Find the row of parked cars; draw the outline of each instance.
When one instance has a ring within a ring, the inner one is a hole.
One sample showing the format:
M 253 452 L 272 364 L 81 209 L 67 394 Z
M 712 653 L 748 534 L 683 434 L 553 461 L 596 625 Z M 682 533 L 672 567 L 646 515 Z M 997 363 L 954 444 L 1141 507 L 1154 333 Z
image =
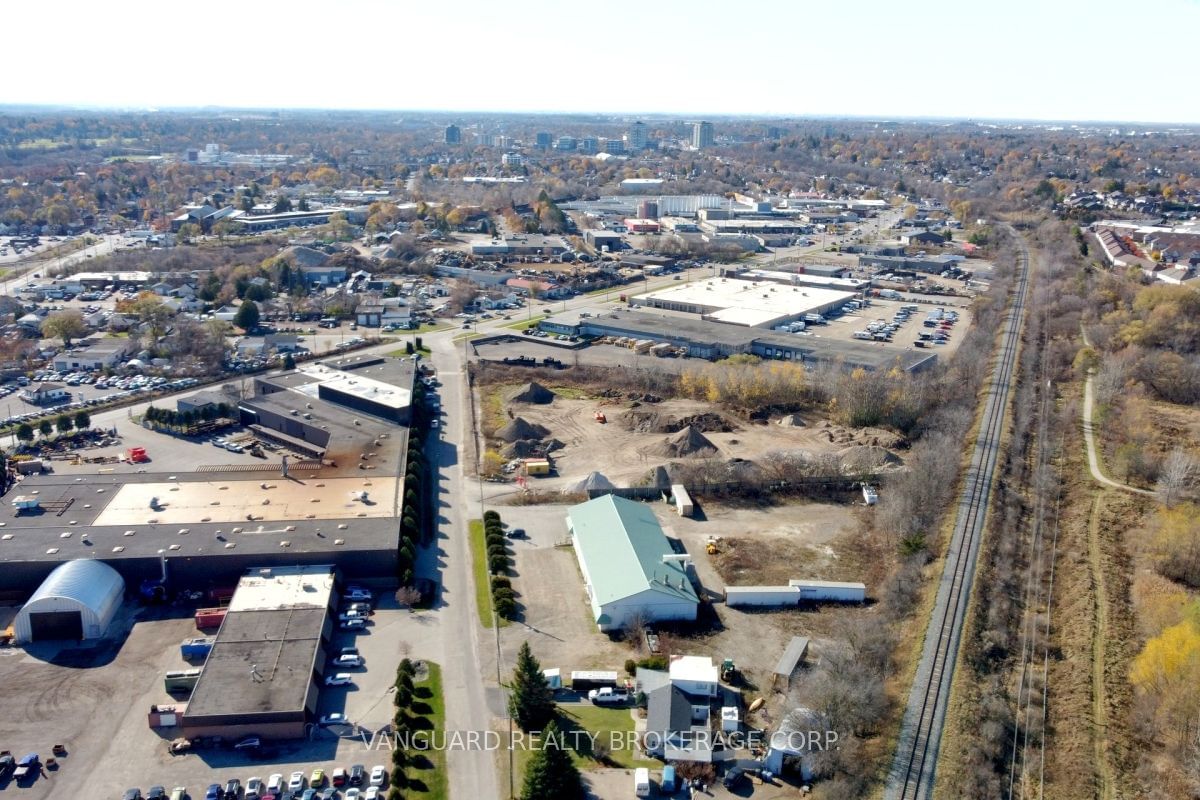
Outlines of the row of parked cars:
M 369 771 L 362 765 L 354 765 L 348 770 L 339 766 L 327 774 L 325 768 L 315 768 L 307 777 L 303 771 L 295 771 L 286 777 L 281 773 L 272 774 L 265 780 L 260 777 L 251 777 L 244 783 L 238 778 L 230 778 L 224 784 L 212 783 L 206 789 L 202 800 L 382 800 L 387 782 L 387 769 L 379 764 Z M 169 793 L 163 785 L 155 785 L 143 794 L 139 788 L 130 788 L 122 795 L 122 800 L 200 800 L 188 793 L 186 786 L 174 787 Z

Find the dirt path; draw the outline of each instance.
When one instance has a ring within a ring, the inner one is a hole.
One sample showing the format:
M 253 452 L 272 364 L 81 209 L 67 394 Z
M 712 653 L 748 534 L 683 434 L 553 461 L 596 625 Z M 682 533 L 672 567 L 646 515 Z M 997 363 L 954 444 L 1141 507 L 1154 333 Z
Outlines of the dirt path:
M 1093 588 L 1095 619 L 1093 628 L 1092 673 L 1093 757 L 1097 792 L 1096 796 L 1102 800 L 1113 800 L 1114 791 L 1108 757 L 1109 745 L 1108 739 L 1107 696 L 1105 680 L 1109 618 L 1108 598 L 1103 565 L 1099 526 L 1104 507 L 1106 492 L 1102 490 L 1096 494 L 1088 526 L 1088 544 L 1089 566 Z
M 1144 495 L 1154 495 L 1152 491 L 1131 486 L 1111 479 L 1104 475 L 1101 469 L 1099 455 L 1095 440 L 1093 417 L 1094 410 L 1093 373 L 1089 372 L 1085 381 L 1084 398 L 1082 417 L 1082 427 L 1086 446 L 1089 469 L 1094 480 L 1106 486 Z

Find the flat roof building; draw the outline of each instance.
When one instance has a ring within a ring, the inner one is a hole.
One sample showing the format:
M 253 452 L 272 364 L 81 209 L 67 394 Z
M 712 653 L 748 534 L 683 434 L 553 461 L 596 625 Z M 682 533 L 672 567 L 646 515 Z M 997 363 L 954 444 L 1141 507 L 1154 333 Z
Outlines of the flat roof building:
M 855 297 L 855 292 L 811 287 L 783 286 L 773 283 L 718 277 L 664 289 L 634 297 L 632 303 L 649 307 L 700 315 L 703 319 L 735 325 L 766 328 L 800 319 L 807 314 L 819 314 L 831 308 L 841 306 Z
M 293 456 L 255 463 L 211 463 L 191 472 L 143 472 L 143 465 L 123 464 L 86 473 L 55 473 L 27 476 L 20 485 L 24 503 L 0 505 L 0 591 L 31 592 L 60 564 L 81 557 L 102 561 L 117 570 L 129 586 L 160 579 L 165 570 L 168 591 L 229 586 L 249 568 L 305 564 L 331 564 L 354 578 L 395 579 L 408 430 L 396 417 L 408 412 L 402 398 L 411 395 L 414 363 L 405 359 L 348 357 L 322 362 L 332 374 L 294 371 L 255 380 L 255 396 L 235 403 L 243 423 L 260 439 L 282 445 Z M 198 447 L 192 444 L 170 444 L 165 436 L 163 447 Z M 333 389 L 320 391 L 325 379 Z
M 335 575 L 331 566 L 303 566 L 251 570 L 239 582 L 181 722 L 187 736 L 220 736 L 235 738 L 251 734 L 274 739 L 302 738 L 310 718 L 316 714 L 320 675 L 332 629 L 331 615 Z

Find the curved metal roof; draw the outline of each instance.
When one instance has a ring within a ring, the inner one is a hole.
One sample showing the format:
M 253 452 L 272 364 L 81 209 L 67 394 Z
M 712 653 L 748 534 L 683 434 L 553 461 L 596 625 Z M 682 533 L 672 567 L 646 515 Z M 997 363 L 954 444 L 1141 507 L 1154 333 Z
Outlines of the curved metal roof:
M 80 559 L 63 563 L 51 572 L 25 604 L 29 606 L 44 598 L 58 597 L 72 599 L 100 614 L 115 595 L 120 596 L 124 591 L 124 580 L 116 570 L 103 562 L 85 559 Z

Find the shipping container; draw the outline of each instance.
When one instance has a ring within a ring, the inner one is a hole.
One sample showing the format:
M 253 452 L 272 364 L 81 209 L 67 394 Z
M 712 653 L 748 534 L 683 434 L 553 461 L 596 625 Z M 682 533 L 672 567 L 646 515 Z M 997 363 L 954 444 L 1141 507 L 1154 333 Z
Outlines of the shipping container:
M 197 637 L 185 640 L 181 644 L 181 656 L 186 660 L 201 660 L 206 658 L 210 652 L 216 637 Z
M 227 610 L 226 608 L 209 608 L 205 609 L 199 609 L 195 614 L 195 624 L 198 629 L 204 629 L 219 628 L 223 621 Z
M 571 671 L 571 689 L 577 692 L 607 687 L 615 687 L 618 683 L 618 673 L 614 671 Z
M 195 669 L 168 671 L 164 678 L 164 688 L 169 693 L 191 692 L 195 687 L 203 670 L 195 667 Z

